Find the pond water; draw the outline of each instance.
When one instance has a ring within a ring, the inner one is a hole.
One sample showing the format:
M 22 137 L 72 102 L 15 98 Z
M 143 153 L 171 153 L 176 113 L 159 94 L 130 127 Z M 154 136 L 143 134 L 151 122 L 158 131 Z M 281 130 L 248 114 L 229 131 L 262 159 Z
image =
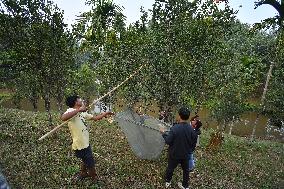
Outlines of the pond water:
M 260 118 L 257 124 L 256 131 L 256 137 L 266 139 L 271 139 L 279 141 L 284 143 L 284 128 L 280 129 L 278 127 L 272 126 L 268 124 L 268 118 L 264 116 L 260 116 Z M 232 124 L 233 127 L 227 126 L 226 133 L 229 133 L 231 129 L 231 134 L 244 137 L 250 137 L 252 132 L 254 123 L 256 119 L 256 113 L 247 113 L 242 115 L 240 120 Z M 216 129 L 218 127 L 217 122 L 210 118 L 210 114 L 208 110 L 203 109 L 199 113 L 200 118 L 203 123 L 203 129 L 210 128 Z M 154 117 L 158 117 L 159 113 L 157 106 L 153 105 L 148 107 L 145 113 L 149 115 Z M 20 108 L 27 111 L 32 111 L 33 109 L 31 103 L 27 100 L 22 100 L 20 104 Z M 105 110 L 109 110 L 110 107 L 113 112 L 112 106 L 107 105 L 107 106 L 97 104 L 93 111 L 97 113 Z M 1 105 L 6 108 L 16 108 L 16 106 L 9 100 L 2 103 Z M 44 101 L 40 100 L 38 104 L 38 111 L 45 111 L 44 106 Z M 123 110 L 125 107 L 122 102 L 114 107 L 114 110 L 119 111 Z M 52 100 L 51 106 L 53 110 L 58 111 L 56 103 Z M 68 108 L 64 107 L 64 110 Z

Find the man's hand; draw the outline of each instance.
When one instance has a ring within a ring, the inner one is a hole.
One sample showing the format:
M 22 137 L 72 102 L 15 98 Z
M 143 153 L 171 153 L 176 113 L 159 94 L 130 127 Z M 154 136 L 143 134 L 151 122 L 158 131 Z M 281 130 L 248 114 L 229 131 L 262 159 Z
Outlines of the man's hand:
M 107 117 L 109 115 L 114 115 L 115 113 L 110 111 L 108 112 L 106 112 Z
M 159 130 L 163 135 L 165 132 L 165 127 L 161 125 L 160 125 Z
M 114 113 L 109 111 L 110 112 L 103 112 L 98 115 L 93 115 L 95 116 L 91 119 L 95 121 L 96 121 L 100 120 L 104 118 L 106 118 L 112 115 L 114 115 Z
M 104 112 L 103 115 L 103 117 L 107 117 L 106 118 L 111 116 L 115 114 L 114 113 L 110 111 L 106 112 Z
M 86 112 L 87 110 L 87 109 L 84 103 L 83 103 L 81 107 L 79 108 L 79 112 Z
M 105 112 L 105 116 L 104 116 L 108 121 L 110 124 L 113 123 L 114 119 L 112 115 L 114 115 L 114 113 L 112 112 Z

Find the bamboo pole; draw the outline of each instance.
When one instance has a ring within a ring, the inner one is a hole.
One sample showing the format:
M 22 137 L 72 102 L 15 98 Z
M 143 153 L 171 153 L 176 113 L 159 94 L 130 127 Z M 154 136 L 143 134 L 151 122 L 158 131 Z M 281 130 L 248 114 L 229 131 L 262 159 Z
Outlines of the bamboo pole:
M 109 95 L 116 90 L 130 79 L 140 71 L 145 65 L 142 65 L 142 66 L 127 78 L 122 82 L 115 87 L 111 90 L 99 98 L 93 101 L 88 107 L 91 108 L 91 106 L 104 98 Z M 57 126 L 53 129 L 38 139 L 40 141 L 42 140 L 53 133 L 64 125 L 68 123 L 69 121 L 75 117 L 74 115 L 73 117 L 69 119 Z

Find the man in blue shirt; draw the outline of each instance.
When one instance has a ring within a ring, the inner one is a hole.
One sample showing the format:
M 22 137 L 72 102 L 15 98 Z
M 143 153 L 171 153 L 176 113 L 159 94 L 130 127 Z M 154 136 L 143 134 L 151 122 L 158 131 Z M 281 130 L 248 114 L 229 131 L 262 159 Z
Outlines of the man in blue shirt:
M 168 164 L 165 177 L 166 183 L 166 187 L 169 187 L 173 174 L 175 168 L 180 164 L 183 170 L 183 183 L 178 186 L 183 189 L 188 189 L 189 185 L 189 156 L 195 149 L 196 144 L 197 140 L 197 134 L 188 122 L 189 116 L 190 116 L 190 112 L 188 108 L 183 107 L 179 109 L 177 123 L 172 126 L 169 132 L 165 132 L 165 128 L 160 128 L 160 132 L 161 132 L 166 144 L 170 145 L 169 146 Z

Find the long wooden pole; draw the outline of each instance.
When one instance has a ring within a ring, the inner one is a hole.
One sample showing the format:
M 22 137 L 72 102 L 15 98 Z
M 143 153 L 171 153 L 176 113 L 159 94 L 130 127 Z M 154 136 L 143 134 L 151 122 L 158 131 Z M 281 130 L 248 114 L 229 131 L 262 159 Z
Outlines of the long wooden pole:
M 122 82 L 111 90 L 99 98 L 93 101 L 89 106 L 90 109 L 92 105 L 97 103 L 97 102 L 101 100 L 116 90 L 130 79 L 140 71 L 145 65 L 142 65 L 142 66 L 127 78 Z M 38 139 L 40 141 L 42 140 L 53 133 L 67 123 L 76 116 L 73 116 L 73 117 L 69 119 L 57 126 L 53 129 Z

